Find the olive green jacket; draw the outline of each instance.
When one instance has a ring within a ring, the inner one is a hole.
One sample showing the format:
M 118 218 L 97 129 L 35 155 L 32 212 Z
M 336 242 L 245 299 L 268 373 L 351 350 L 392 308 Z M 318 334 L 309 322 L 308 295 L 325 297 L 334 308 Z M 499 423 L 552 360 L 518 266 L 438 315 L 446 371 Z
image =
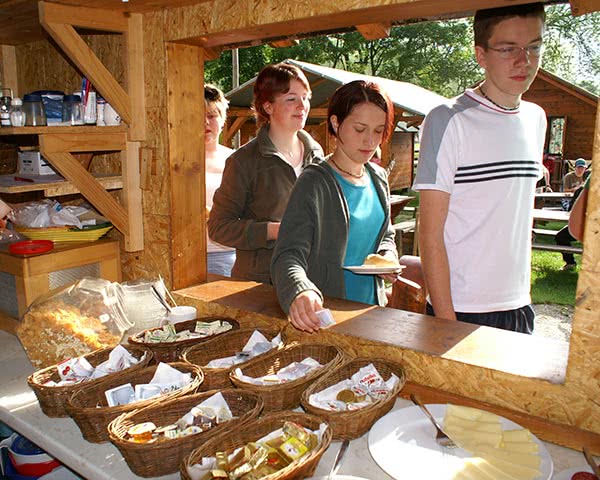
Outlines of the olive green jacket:
M 281 221 L 291 192 L 296 180 L 295 171 L 285 160 L 272 143 L 268 134 L 269 130 L 268 125 L 261 128 L 256 137 L 236 151 L 227 159 L 220 187 L 216 190 L 208 222 L 208 234 L 211 239 L 220 244 L 236 248 L 236 261 L 232 270 L 232 276 L 266 283 L 271 283 L 269 269 L 274 242 L 267 239 L 267 223 Z M 322 148 L 307 132 L 302 130 L 297 133 L 304 146 L 303 166 L 324 158 Z

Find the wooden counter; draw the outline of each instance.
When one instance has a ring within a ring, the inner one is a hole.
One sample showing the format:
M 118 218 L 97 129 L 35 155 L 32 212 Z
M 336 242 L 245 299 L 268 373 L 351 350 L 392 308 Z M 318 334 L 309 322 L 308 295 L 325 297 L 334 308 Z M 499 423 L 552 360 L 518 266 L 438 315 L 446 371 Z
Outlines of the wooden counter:
M 530 429 L 542 439 L 577 449 L 587 445 L 600 453 L 600 438 L 592 417 L 569 417 L 573 395 L 580 402 L 587 402 L 586 398 L 567 388 L 568 378 L 569 343 L 459 322 L 454 322 L 413 313 L 361 304 L 335 299 L 326 299 L 325 306 L 331 309 L 337 324 L 316 334 L 302 333 L 291 326 L 279 306 L 273 288 L 269 285 L 209 275 L 207 283 L 176 291 L 180 302 L 196 306 L 200 313 L 232 316 L 243 325 L 272 325 L 277 322 L 286 328 L 285 333 L 289 339 L 305 341 L 335 343 L 353 356 L 381 357 L 404 363 L 409 381 L 403 393 L 415 392 L 428 402 L 437 403 L 453 402 L 488 409 L 506 417 Z

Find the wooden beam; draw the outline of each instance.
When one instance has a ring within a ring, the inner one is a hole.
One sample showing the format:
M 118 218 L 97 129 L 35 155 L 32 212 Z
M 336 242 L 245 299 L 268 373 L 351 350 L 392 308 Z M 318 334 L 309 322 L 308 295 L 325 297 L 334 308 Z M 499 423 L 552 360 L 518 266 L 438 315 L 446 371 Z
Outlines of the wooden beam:
M 391 22 L 384 23 L 374 23 L 368 24 L 356 25 L 356 28 L 365 40 L 372 40 L 381 39 L 389 37 L 389 35 L 391 28 Z
M 39 6 L 40 20 L 43 16 L 45 22 L 68 24 L 78 27 L 87 28 L 95 30 L 125 33 L 128 28 L 128 21 L 127 14 L 122 11 L 91 8 L 80 6 L 72 6 L 55 3 L 44 2 L 40 2 Z
M 40 142 L 44 141 L 44 147 L 46 151 L 53 152 L 86 152 L 109 151 L 123 151 L 126 147 L 126 133 L 106 133 L 99 131 L 98 132 L 84 133 L 78 135 L 71 133 L 60 133 L 44 134 L 40 135 Z
M 203 98 L 204 54 L 203 48 L 173 43 L 167 43 L 167 91 L 170 189 L 171 193 L 170 204 L 171 232 L 170 236 L 172 275 L 172 288 L 180 288 L 206 281 L 206 219 L 204 144 L 204 102 Z
M 224 48 L 218 47 L 204 47 L 204 56 L 205 60 L 214 60 L 218 59 L 223 49 Z
M 1 45 L 0 55 L 1 53 L 1 62 L 2 76 L 0 79 L 2 87 L 11 88 L 14 96 L 19 96 L 18 77 L 17 73 L 16 50 L 16 46 Z
M 43 26 L 61 48 L 86 77 L 90 79 L 94 86 L 115 109 L 127 124 L 131 124 L 131 109 L 129 96 L 102 63 L 87 44 L 77 33 L 71 25 L 51 22 L 46 21 L 44 15 L 43 1 L 40 5 L 40 20 Z
M 123 183 L 123 188 L 121 198 L 122 203 L 127 213 L 128 221 L 128 229 L 124 237 L 125 241 L 125 251 L 130 252 L 144 250 L 144 244 L 142 193 L 140 186 L 140 142 L 127 142 L 127 149 L 121 152 L 121 163 Z
M 579 16 L 590 13 L 600 10 L 600 0 L 570 0 L 571 9 L 573 16 Z
M 254 117 L 254 111 L 250 108 L 233 107 L 228 109 L 228 115 L 230 118 L 239 117 Z
M 132 116 L 128 135 L 129 141 L 140 141 L 146 139 L 145 85 L 144 76 L 144 51 L 143 18 L 142 14 L 130 14 L 128 21 L 128 29 L 125 34 L 126 52 L 125 69 L 127 88 L 131 105 L 131 114 Z
M 66 152 L 46 151 L 44 147 L 44 136 L 40 136 L 40 149 L 45 159 L 49 161 L 55 170 L 72 183 L 90 203 L 100 211 L 104 216 L 108 218 L 119 231 L 126 235 L 129 229 L 128 223 L 127 212 L 95 179 L 70 153 Z
M 243 125 L 249 118 L 246 116 L 241 116 L 236 118 L 230 128 L 223 132 L 222 137 L 222 143 L 226 145 L 230 145 L 230 143 L 233 137 L 240 129 Z
M 309 117 L 316 118 L 326 118 L 327 116 L 328 109 L 325 107 L 319 107 L 315 108 L 311 108 L 310 112 L 309 113 Z
M 570 426 L 558 424 L 542 418 L 466 397 L 408 381 L 402 391 L 400 396 L 407 397 L 412 393 L 424 403 L 450 403 L 478 408 L 495 413 L 511 420 L 532 432 L 544 440 L 574 449 L 581 450 L 584 444 L 593 450 L 596 454 L 600 454 L 600 434 Z
M 289 39 L 285 39 L 274 41 L 269 43 L 269 45 L 275 48 L 281 48 L 290 47 L 296 45 L 300 44 L 299 43 L 298 39 L 292 38 L 287 38 Z

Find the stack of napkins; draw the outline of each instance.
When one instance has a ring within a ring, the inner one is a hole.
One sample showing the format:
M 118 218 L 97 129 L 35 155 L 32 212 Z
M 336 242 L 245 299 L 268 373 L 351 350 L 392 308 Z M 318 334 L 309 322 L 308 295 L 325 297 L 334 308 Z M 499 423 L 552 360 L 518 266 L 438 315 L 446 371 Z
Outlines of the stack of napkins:
M 464 468 L 456 473 L 453 480 L 532 480 L 541 475 L 540 469 L 541 461 L 538 444 L 534 440 L 533 436 L 527 429 L 509 430 L 503 430 L 498 416 L 492 413 L 473 408 L 453 405 L 448 405 L 443 426 L 444 430 L 460 447 L 473 453 L 473 457 L 465 460 Z

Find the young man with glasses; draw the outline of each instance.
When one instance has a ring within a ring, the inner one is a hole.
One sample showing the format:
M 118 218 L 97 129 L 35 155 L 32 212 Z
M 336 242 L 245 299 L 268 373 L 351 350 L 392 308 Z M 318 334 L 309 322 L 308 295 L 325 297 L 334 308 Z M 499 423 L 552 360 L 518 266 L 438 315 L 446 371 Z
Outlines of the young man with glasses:
M 422 263 L 429 293 L 428 313 L 439 317 L 532 334 L 535 314 L 530 304 L 531 231 L 535 185 L 542 174 L 541 169 L 547 117 L 541 107 L 521 100 L 535 78 L 541 57 L 545 17 L 543 3 L 522 5 L 481 10 L 476 13 L 474 24 L 476 60 L 485 72 L 485 79 L 478 87 L 435 109 L 426 118 L 422 129 L 419 165 L 413 189 L 420 191 L 420 247 Z

